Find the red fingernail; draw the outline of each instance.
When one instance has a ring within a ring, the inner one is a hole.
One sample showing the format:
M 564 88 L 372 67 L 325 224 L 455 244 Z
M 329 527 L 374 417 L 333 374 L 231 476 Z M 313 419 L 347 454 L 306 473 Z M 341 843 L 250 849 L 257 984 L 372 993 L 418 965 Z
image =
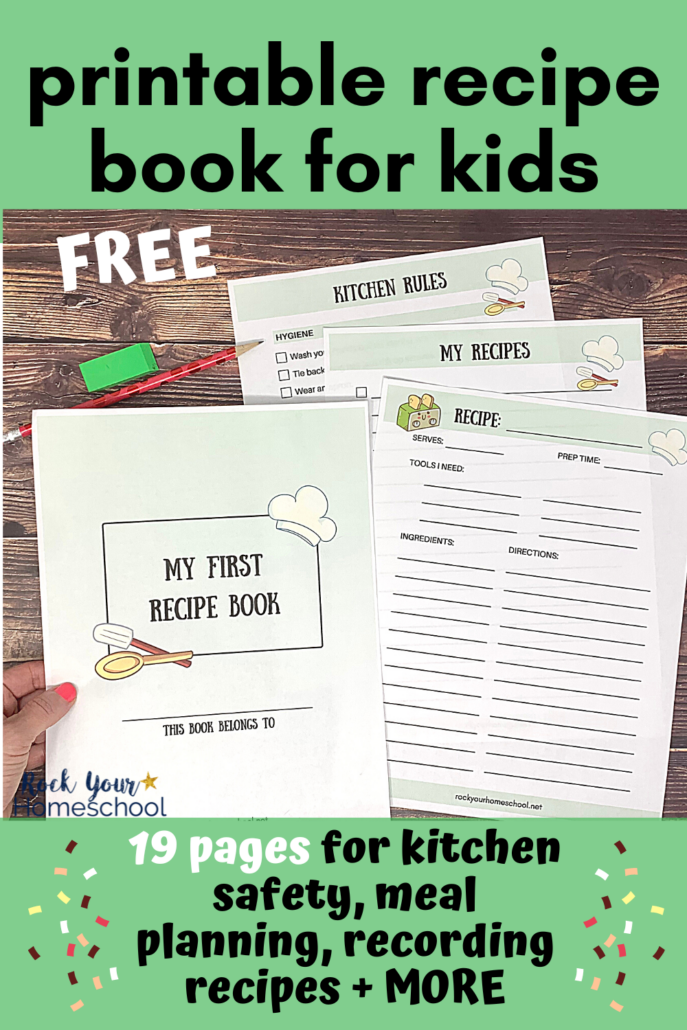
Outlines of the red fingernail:
M 64 683 L 55 688 L 55 692 L 61 696 L 66 702 L 70 703 L 76 698 L 77 692 L 73 684 L 69 683 Z

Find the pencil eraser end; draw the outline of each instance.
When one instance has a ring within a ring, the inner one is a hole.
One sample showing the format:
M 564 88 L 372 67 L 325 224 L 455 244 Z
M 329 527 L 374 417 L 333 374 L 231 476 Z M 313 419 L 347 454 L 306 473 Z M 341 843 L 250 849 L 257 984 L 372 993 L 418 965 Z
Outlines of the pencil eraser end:
M 149 343 L 138 343 L 80 364 L 79 367 L 89 392 L 93 392 L 126 382 L 139 376 L 158 370 L 158 365 Z

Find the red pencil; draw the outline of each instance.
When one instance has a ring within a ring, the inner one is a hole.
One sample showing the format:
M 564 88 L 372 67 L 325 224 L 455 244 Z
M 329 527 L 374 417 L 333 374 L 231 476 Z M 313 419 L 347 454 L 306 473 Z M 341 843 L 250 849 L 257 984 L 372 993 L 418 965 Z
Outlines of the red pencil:
M 259 340 L 235 345 L 202 358 L 197 359 L 171 370 L 165 370 L 145 380 L 130 384 L 110 393 L 97 398 L 93 398 L 72 407 L 76 409 L 108 407 L 126 398 L 149 391 L 165 384 L 231 360 L 264 342 Z M 3 443 L 30 436 L 32 431 L 31 423 L 3 435 Z

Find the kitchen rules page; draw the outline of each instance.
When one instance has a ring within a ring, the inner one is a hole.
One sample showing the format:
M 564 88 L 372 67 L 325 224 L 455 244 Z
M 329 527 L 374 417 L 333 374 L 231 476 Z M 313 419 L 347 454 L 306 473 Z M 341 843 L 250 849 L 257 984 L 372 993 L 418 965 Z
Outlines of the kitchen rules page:
M 237 279 L 228 282 L 235 341 L 263 339 L 263 345 L 238 357 L 245 404 L 324 400 L 327 345 L 323 335 L 324 326 L 389 325 L 447 322 L 486 322 L 496 327 L 499 322 L 553 319 L 553 314 L 543 242 L 541 238 L 489 246 L 416 255 L 388 260 L 321 268 L 285 274 Z
M 685 541 L 672 531 L 687 506 L 687 420 L 679 417 L 433 387 L 416 381 L 383 380 L 373 466 L 382 655 L 392 804 L 441 812 L 517 816 L 660 816 L 664 795 L 687 558 Z
M 79 688 L 79 702 L 64 720 L 48 732 L 48 779 L 68 769 L 73 802 L 89 802 L 88 774 L 114 770 L 121 779 L 153 770 L 169 816 L 385 816 L 389 815 L 372 541 L 367 407 L 354 404 L 267 408 L 187 408 L 36 412 L 33 422 L 46 674 L 48 683 L 74 682 Z

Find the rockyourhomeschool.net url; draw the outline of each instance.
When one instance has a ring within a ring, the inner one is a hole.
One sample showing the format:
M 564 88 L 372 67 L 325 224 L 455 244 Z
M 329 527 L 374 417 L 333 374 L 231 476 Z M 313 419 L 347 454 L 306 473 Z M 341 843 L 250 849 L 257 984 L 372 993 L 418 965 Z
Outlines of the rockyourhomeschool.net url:
M 477 803 L 475 804 L 493 805 L 503 807 L 512 807 L 540 811 L 544 808 L 542 804 L 531 804 L 528 802 L 519 802 L 514 799 L 512 800 L 494 799 L 486 797 L 474 797 L 468 794 L 463 795 L 455 794 L 454 799 L 460 801 L 465 801 L 470 804 Z

